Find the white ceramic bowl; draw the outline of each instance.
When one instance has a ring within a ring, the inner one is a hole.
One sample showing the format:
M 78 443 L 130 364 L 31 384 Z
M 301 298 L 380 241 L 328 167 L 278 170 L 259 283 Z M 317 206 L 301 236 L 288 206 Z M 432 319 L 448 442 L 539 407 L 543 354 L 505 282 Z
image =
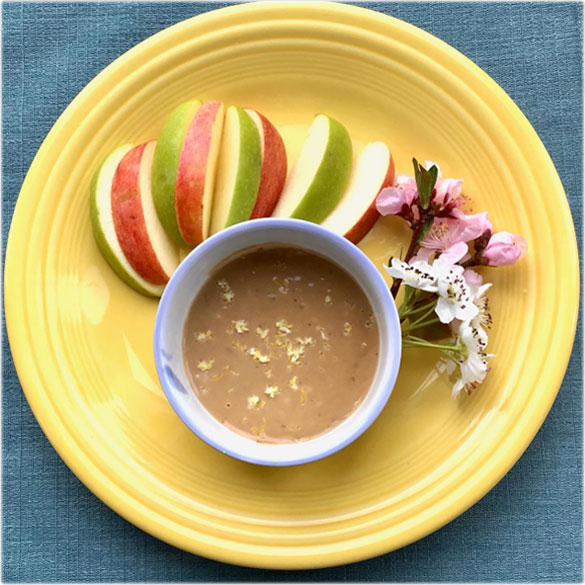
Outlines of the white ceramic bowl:
M 203 242 L 184 259 L 166 286 L 158 308 L 154 332 L 154 354 L 158 375 L 167 398 L 183 422 L 200 438 L 223 453 L 250 463 L 274 466 L 294 465 L 314 461 L 336 452 L 360 436 L 372 423 L 384 407 L 392 391 L 398 372 L 401 354 L 401 337 L 400 324 L 395 304 L 387 285 L 378 270 L 360 249 L 342 237 L 318 225 L 300 220 L 267 218 L 243 222 L 218 233 Z M 327 257 L 350 273 L 366 294 L 378 322 L 380 357 L 372 384 L 364 400 L 349 417 L 326 433 L 308 440 L 287 444 L 273 444 L 259 443 L 236 433 L 223 425 L 204 408 L 191 388 L 183 363 L 182 346 L 183 327 L 189 309 L 201 286 L 206 282 L 216 266 L 225 259 L 250 246 L 273 243 L 294 245 Z

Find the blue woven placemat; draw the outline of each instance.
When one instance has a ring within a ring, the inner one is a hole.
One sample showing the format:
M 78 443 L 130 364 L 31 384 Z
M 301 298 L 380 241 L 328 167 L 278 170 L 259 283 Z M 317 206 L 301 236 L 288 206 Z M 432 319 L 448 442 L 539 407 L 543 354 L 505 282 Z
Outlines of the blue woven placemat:
M 581 330 L 562 389 L 547 420 L 527 452 L 503 480 L 475 506 L 443 529 L 404 549 L 371 560 L 341 567 L 311 571 L 264 571 L 231 566 L 188 554 L 156 540 L 123 520 L 93 496 L 65 466 L 41 432 L 20 389 L 3 329 L 3 392 L 2 396 L 3 482 L 3 527 L 2 580 L 23 582 L 156 581 L 487 581 L 582 582 L 582 417 Z M 74 96 L 106 65 L 137 42 L 182 19 L 222 6 L 216 3 L 28 3 L 3 3 L 3 144 L 2 207 L 3 251 L 12 212 L 23 178 L 44 136 Z M 580 241 L 582 218 L 582 5 L 577 3 L 500 4 L 496 3 L 370 3 L 365 6 L 404 19 L 442 38 L 478 63 L 511 95 L 533 124 L 553 158 L 569 198 Z

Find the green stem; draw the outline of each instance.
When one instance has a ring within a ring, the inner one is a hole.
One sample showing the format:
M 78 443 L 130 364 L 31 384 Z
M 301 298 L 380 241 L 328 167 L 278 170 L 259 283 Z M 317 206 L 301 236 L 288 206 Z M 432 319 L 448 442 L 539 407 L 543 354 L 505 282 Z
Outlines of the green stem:
M 447 351 L 445 350 L 440 350 L 446 357 L 455 363 L 455 364 L 460 365 L 460 361 L 458 360 Z
M 408 333 L 408 331 L 418 328 L 419 328 L 436 323 L 440 322 L 440 318 L 436 317 L 435 318 L 429 319 L 422 321 L 418 320 L 414 322 L 407 327 L 403 329 L 403 333 Z
M 450 351 L 458 353 L 462 353 L 464 348 L 462 346 L 456 345 L 437 344 L 409 335 L 403 338 L 403 345 L 409 346 L 422 347 L 426 347 Z
M 428 318 L 435 310 L 435 304 L 433 303 L 423 314 L 416 319 L 411 321 L 410 320 L 412 316 L 409 316 L 409 328 L 413 328 L 414 326 Z
M 399 312 L 399 316 L 403 317 L 409 317 L 427 309 L 429 305 L 433 305 L 437 302 L 435 297 L 430 297 L 432 298 L 425 300 L 420 306 L 416 307 L 416 303 L 413 305 L 415 309 L 402 311 L 402 309 L 405 305 L 401 305 Z

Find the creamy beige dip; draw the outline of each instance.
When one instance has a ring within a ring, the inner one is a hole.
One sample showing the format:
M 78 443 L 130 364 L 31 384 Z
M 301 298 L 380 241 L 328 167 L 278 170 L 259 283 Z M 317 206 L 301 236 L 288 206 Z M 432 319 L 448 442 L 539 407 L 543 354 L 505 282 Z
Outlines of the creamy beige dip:
M 202 405 L 222 423 L 238 433 L 262 442 L 285 443 L 306 440 L 321 434 L 337 425 L 351 414 L 367 394 L 377 366 L 379 345 L 377 323 L 366 295 L 347 272 L 327 259 L 299 248 L 266 246 L 249 250 L 219 266 L 203 286 L 191 306 L 183 331 L 184 362 L 194 390 Z

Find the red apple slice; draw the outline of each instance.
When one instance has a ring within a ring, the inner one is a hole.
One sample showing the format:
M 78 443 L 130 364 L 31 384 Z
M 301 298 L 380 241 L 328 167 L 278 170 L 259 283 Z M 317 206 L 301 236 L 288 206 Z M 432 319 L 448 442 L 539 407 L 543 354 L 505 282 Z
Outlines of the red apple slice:
M 259 131 L 261 144 L 262 162 L 260 183 L 256 200 L 250 219 L 270 216 L 276 205 L 283 189 L 287 173 L 287 156 L 283 140 L 275 126 L 265 116 L 250 108 L 244 108 L 245 112 L 251 117 Z
M 121 250 L 131 267 L 144 279 L 153 284 L 161 285 L 166 283 L 178 264 L 178 255 L 176 249 L 166 234 L 157 215 L 152 197 L 151 182 L 152 163 L 156 142 L 153 140 L 134 147 L 122 158 L 115 172 L 112 184 L 111 200 L 112 214 L 115 230 Z
M 115 173 L 121 160 L 135 145 L 126 144 L 117 148 L 107 156 L 104 161 L 96 171 L 92 180 L 90 191 L 90 212 L 92 227 L 97 245 L 105 260 L 121 279 L 140 293 L 150 296 L 158 297 L 162 294 L 164 286 L 154 285 L 148 282 L 137 273 L 128 262 L 121 248 L 116 234 L 112 212 L 111 200 L 112 184 Z
M 366 235 L 380 217 L 375 205 L 376 198 L 381 189 L 391 185 L 394 179 L 394 165 L 392 157 L 387 145 L 382 142 L 376 142 L 366 145 L 363 149 L 353 167 L 349 184 L 339 203 L 321 225 L 345 237 L 356 244 Z
M 178 166 L 175 190 L 175 203 L 177 222 L 182 237 L 189 246 L 196 246 L 208 237 L 213 192 L 224 118 L 224 106 L 220 101 L 211 100 L 200 106 L 189 126 L 182 149 Z

